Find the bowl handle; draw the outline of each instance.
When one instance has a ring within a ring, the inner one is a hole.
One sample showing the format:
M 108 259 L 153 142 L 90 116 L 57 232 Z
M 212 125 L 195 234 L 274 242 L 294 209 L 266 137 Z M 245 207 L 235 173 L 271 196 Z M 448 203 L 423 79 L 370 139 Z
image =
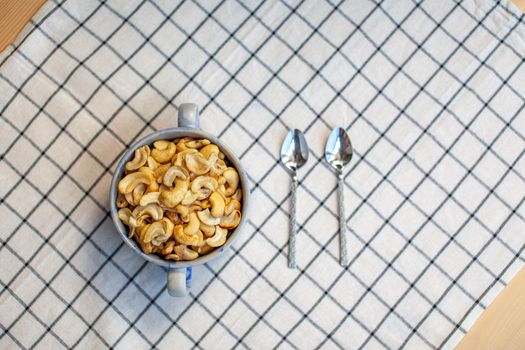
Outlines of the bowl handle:
M 178 114 L 178 127 L 187 127 L 191 128 L 200 129 L 200 122 L 198 106 L 192 103 L 184 103 L 179 105 Z
M 190 286 L 192 269 L 189 267 L 187 268 L 177 268 L 168 270 L 167 279 L 167 287 L 169 295 L 176 297 L 183 297 L 187 296 Z

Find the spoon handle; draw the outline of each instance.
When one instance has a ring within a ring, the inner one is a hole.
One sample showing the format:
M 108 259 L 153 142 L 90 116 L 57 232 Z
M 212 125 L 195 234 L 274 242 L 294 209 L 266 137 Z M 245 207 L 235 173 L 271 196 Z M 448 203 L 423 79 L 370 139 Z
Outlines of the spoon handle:
M 347 231 L 346 218 L 344 198 L 344 181 L 343 172 L 341 171 L 338 175 L 338 197 L 339 215 L 340 237 L 340 266 L 346 267 L 349 263 L 348 259 L 347 242 Z
M 288 256 L 288 268 L 296 268 L 296 236 L 297 232 L 296 213 L 296 194 L 298 183 L 298 179 L 295 173 L 292 177 L 291 188 L 291 196 L 290 219 L 289 247 Z

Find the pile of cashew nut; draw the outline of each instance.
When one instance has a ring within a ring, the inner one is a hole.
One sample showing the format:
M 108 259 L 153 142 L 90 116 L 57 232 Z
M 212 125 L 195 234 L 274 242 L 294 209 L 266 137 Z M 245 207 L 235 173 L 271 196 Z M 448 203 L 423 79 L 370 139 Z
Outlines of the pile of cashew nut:
M 239 225 L 241 218 L 241 208 L 242 192 L 239 186 L 239 174 L 235 168 L 228 166 L 225 156 L 216 145 L 205 139 L 196 140 L 187 137 L 171 141 L 161 140 L 154 142 L 151 149 L 147 144 L 134 151 L 134 158 L 125 164 L 125 175 L 118 184 L 118 196 L 116 201 L 119 219 L 129 227 L 129 237 L 133 237 L 144 252 L 148 254 L 157 254 L 168 260 L 193 260 L 225 244 L 229 233 Z

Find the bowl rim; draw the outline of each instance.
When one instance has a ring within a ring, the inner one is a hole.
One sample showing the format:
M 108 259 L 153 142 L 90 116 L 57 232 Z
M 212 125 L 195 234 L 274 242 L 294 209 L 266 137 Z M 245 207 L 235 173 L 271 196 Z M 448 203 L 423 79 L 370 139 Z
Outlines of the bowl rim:
M 120 157 L 112 177 L 109 194 L 109 200 L 110 212 L 114 225 L 124 242 L 135 252 L 148 261 L 164 267 L 172 269 L 189 267 L 206 263 L 220 256 L 225 249 L 231 246 L 238 237 L 247 220 L 249 209 L 249 202 L 250 190 L 248 177 L 238 157 L 232 152 L 230 148 L 215 136 L 203 130 L 187 127 L 175 127 L 157 131 L 147 135 L 130 145 Z M 118 208 L 116 207 L 117 189 L 118 182 L 122 177 L 125 165 L 131 158 L 137 148 L 147 144 L 150 145 L 155 141 L 162 139 L 172 139 L 186 136 L 205 138 L 216 144 L 236 169 L 239 174 L 240 182 L 243 196 L 242 201 L 242 211 L 241 220 L 237 228 L 232 231 L 224 245 L 215 249 L 211 252 L 197 258 L 191 261 L 168 261 L 154 254 L 147 254 L 143 252 L 134 239 L 128 237 L 128 230 L 118 217 Z

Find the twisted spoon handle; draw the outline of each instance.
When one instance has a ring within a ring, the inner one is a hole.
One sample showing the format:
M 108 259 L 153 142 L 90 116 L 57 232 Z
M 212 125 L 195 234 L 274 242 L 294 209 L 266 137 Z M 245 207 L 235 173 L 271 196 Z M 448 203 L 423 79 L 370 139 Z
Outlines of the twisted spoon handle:
M 339 215 L 340 237 L 340 265 L 345 267 L 349 264 L 347 246 L 348 245 L 347 240 L 348 240 L 347 233 L 346 219 L 344 199 L 344 180 L 343 173 L 341 170 L 338 174 L 338 197 Z
M 288 264 L 288 268 L 296 268 L 296 236 L 297 232 L 296 213 L 296 194 L 298 183 L 298 179 L 295 173 L 292 177 L 291 190 L 291 197 L 290 220 L 289 247 Z

